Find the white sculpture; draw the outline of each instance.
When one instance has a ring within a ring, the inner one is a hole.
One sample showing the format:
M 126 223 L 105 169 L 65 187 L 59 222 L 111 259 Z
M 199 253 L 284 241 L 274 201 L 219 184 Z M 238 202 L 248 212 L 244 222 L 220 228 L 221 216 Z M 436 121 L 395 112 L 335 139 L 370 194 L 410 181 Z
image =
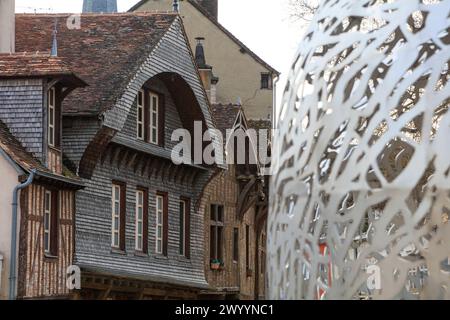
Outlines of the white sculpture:
M 273 161 L 275 172 L 271 181 L 271 200 L 268 227 L 269 299 L 353 299 L 368 297 L 374 299 L 415 298 L 450 299 L 450 116 L 448 108 L 450 103 L 449 71 L 450 51 L 450 0 L 323 0 L 301 44 L 291 71 L 281 110 L 279 131 L 274 138 Z

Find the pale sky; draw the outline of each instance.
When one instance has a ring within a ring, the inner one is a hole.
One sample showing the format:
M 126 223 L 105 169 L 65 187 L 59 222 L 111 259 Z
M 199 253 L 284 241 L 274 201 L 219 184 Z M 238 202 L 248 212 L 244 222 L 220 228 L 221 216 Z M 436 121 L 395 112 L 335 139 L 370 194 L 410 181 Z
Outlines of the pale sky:
M 292 22 L 289 17 L 288 0 L 219 0 L 219 21 L 245 44 L 273 67 L 282 73 L 282 77 L 278 85 L 278 93 L 282 92 L 290 65 L 292 61 L 302 34 L 302 28 L 297 24 Z M 26 12 L 53 13 L 81 12 L 83 0 L 16 0 L 16 13 Z M 139 0 L 118 0 L 118 11 L 126 11 Z M 277 94 L 278 102 L 282 94 Z

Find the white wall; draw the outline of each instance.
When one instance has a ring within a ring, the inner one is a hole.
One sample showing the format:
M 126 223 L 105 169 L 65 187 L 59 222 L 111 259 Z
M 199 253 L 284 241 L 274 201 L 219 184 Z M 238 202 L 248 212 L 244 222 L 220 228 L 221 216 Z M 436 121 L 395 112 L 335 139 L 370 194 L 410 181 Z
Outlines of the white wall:
M 8 283 L 9 279 L 10 249 L 11 225 L 12 221 L 11 217 L 12 209 L 12 198 L 13 190 L 18 183 L 18 174 L 16 170 L 6 158 L 0 153 L 0 175 L 1 179 L 0 188 L 0 255 L 3 255 L 3 267 L 0 275 L 1 279 L 0 284 L 0 300 L 7 299 L 9 287 Z

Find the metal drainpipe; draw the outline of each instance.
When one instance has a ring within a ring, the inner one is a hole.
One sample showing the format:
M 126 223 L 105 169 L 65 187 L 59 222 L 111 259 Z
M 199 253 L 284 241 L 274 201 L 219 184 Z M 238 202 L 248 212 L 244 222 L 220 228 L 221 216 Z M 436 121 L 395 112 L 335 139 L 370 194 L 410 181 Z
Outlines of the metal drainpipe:
M 272 118 L 273 122 L 272 127 L 273 129 L 277 129 L 278 127 L 277 101 L 277 85 L 280 80 L 280 76 L 276 76 L 273 82 L 273 114 Z
M 16 186 L 13 192 L 12 215 L 11 240 L 10 264 L 9 291 L 9 300 L 16 300 L 16 286 L 17 274 L 16 268 L 17 236 L 17 227 L 18 203 L 18 199 L 19 191 L 27 187 L 32 183 L 36 173 L 36 169 L 33 169 L 25 182 Z

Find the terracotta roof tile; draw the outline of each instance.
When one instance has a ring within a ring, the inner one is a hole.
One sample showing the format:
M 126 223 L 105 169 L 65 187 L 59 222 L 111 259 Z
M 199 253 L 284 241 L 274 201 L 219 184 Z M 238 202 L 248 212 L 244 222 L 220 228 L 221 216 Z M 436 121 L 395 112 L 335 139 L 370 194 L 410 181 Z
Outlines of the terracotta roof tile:
M 64 112 L 79 114 L 97 114 L 112 107 L 125 90 L 129 82 L 177 17 L 176 14 L 123 13 L 125 14 L 81 14 L 81 28 L 68 29 L 67 22 L 70 14 L 22 14 L 16 15 L 16 51 L 50 50 L 52 41 L 52 34 L 56 18 L 57 23 L 58 54 L 80 78 L 87 82 L 89 86 L 78 90 L 67 97 L 64 103 Z
M 61 58 L 57 57 L 51 57 L 49 53 L 37 53 L 33 54 L 25 53 L 15 54 L 0 54 L 0 78 L 13 77 L 35 77 L 61 75 L 72 75 L 72 72 L 67 64 L 63 62 Z

